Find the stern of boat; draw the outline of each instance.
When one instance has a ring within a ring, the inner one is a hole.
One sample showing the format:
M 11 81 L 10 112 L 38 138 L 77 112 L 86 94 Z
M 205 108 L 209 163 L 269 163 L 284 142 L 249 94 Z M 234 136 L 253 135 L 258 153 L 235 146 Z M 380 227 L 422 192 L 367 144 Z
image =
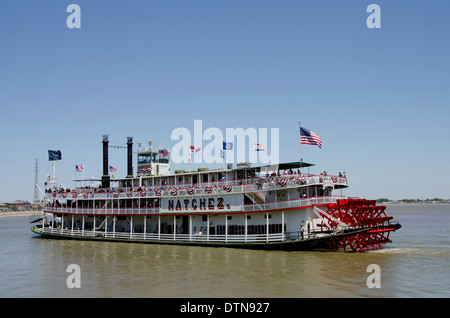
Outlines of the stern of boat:
M 376 205 L 376 200 L 356 199 L 339 199 L 334 203 L 330 203 L 324 206 L 318 207 L 314 207 L 314 213 L 318 216 L 319 220 L 318 226 L 319 230 L 324 232 L 333 233 L 326 242 L 327 248 L 333 250 L 356 251 L 367 251 L 382 248 L 385 244 L 393 242 L 389 238 L 390 233 L 398 230 L 402 226 L 397 222 L 392 220 L 394 217 L 386 215 L 386 206 L 380 205 Z M 345 235 L 335 235 L 344 233 L 346 232 L 357 231 L 355 234 Z

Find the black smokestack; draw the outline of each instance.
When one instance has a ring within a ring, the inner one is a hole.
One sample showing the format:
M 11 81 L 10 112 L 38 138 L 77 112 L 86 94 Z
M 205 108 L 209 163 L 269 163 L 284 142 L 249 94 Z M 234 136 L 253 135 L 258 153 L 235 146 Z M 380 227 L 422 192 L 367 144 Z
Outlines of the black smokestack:
M 131 137 L 127 137 L 127 178 L 131 178 L 133 177 L 132 160 L 132 154 L 133 138 Z
M 102 140 L 103 146 L 103 167 L 102 186 L 104 188 L 109 188 L 110 186 L 110 179 L 108 171 L 109 171 L 108 162 L 108 146 L 109 142 L 108 139 L 108 135 L 103 135 L 103 142 Z

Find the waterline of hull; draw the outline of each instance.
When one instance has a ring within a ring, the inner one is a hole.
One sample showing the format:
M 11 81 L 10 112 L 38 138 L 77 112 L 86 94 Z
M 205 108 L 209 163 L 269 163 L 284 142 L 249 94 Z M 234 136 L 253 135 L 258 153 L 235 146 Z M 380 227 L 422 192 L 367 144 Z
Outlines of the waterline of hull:
M 270 250 L 295 251 L 318 250 L 325 250 L 329 249 L 328 241 L 340 239 L 367 232 L 371 229 L 369 228 L 352 230 L 343 233 L 335 234 L 329 234 L 317 237 L 293 240 L 289 240 L 269 242 L 262 241 L 256 242 L 209 242 L 205 239 L 195 239 L 191 241 L 175 240 L 161 240 L 147 239 L 125 238 L 105 237 L 101 232 L 94 236 L 84 236 L 56 233 L 41 232 L 41 228 L 35 226 L 32 228 L 32 232 L 45 238 L 58 239 L 66 239 L 87 240 L 96 241 L 119 242 L 135 243 L 156 244 L 177 245 L 215 247 L 242 248 L 245 249 Z

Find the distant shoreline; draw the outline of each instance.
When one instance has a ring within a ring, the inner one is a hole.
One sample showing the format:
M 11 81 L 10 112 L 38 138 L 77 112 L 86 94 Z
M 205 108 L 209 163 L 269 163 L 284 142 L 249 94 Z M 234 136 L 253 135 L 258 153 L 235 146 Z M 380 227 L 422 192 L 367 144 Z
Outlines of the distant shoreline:
M 409 205 L 413 204 L 430 205 L 445 204 L 449 204 L 449 202 L 377 202 L 377 204 L 385 205 L 389 204 L 390 205 Z
M 0 218 L 5 217 L 12 217 L 29 216 L 34 216 L 34 215 L 38 216 L 43 214 L 43 211 L 9 211 L 7 212 L 0 212 Z

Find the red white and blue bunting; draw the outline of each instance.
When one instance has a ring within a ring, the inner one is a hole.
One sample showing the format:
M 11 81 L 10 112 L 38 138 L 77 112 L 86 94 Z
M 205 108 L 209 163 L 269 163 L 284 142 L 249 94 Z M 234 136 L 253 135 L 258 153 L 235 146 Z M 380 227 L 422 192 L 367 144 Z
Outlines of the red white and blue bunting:
M 187 193 L 190 195 L 193 195 L 195 192 L 195 187 L 191 186 L 187 189 Z
M 152 170 L 151 168 L 142 168 L 137 170 L 137 175 L 143 175 L 150 174 Z
M 316 182 L 323 183 L 330 179 L 323 175 L 315 176 L 310 176 L 303 175 L 299 176 L 294 176 L 291 178 L 282 178 L 275 181 L 282 187 L 287 186 L 290 180 L 298 185 L 299 184 L 305 184 L 309 180 Z M 94 194 L 92 192 L 79 193 L 71 192 L 57 192 L 55 191 L 50 194 L 55 198 L 59 196 L 65 199 L 69 196 L 75 199 L 79 196 L 88 199 L 92 193 L 92 198 L 94 198 Z M 185 188 L 170 188 L 169 192 L 171 196 L 177 196 L 180 189 L 185 190 L 188 195 L 194 195 L 196 191 L 196 187 L 193 184 Z M 220 186 L 213 186 L 209 185 L 204 187 L 205 193 L 210 194 L 215 193 L 215 187 L 220 192 Z M 260 179 L 254 183 L 259 191 L 264 188 L 263 186 L 266 181 Z M 142 197 L 146 197 L 148 195 L 152 195 L 153 191 L 147 192 L 149 191 L 139 189 L 139 192 Z M 222 191 L 228 192 L 232 192 L 232 185 L 222 185 Z M 108 198 L 111 194 L 115 198 L 120 198 L 120 192 L 116 192 L 114 188 L 111 193 L 107 194 Z M 333 183 L 341 182 L 338 176 L 329 175 Z M 161 196 L 163 193 L 163 188 L 158 190 L 154 190 L 155 196 Z M 133 191 L 126 191 L 126 197 L 133 197 Z M 139 169 L 146 173 L 152 171 L 149 167 L 148 169 Z
M 230 192 L 232 190 L 232 186 L 230 185 L 224 185 L 223 188 L 226 192 Z

